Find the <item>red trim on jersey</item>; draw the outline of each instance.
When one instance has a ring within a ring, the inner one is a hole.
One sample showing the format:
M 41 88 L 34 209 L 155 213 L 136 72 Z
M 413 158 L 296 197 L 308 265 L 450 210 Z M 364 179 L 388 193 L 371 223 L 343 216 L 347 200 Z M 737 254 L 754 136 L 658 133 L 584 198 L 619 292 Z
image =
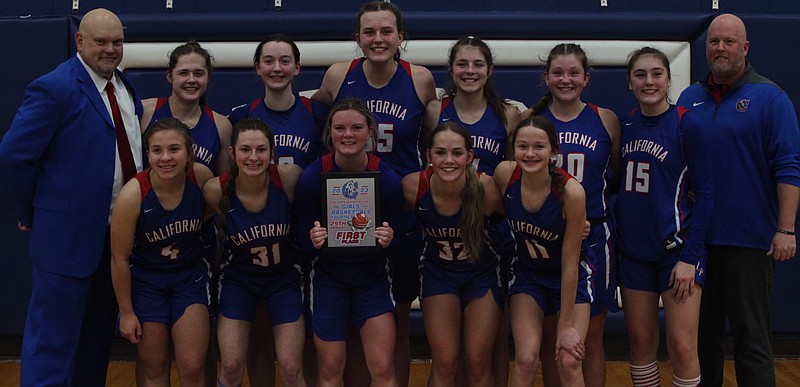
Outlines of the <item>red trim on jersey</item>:
M 262 100 L 263 99 L 259 98 L 250 103 L 249 112 L 248 118 L 251 115 L 254 110 L 258 107 Z
M 280 175 L 278 169 L 278 165 L 274 164 L 269 164 L 267 169 L 269 176 L 270 182 L 273 184 L 283 192 L 285 192 Z
M 380 161 L 380 159 L 375 155 L 371 154 L 367 155 L 369 156 L 368 162 L 367 171 L 379 171 Z
M 415 202 L 415 205 L 417 205 L 426 192 L 430 189 L 430 179 L 433 173 L 433 169 L 434 168 L 430 167 L 425 170 L 420 172 L 419 177 L 418 190 Z
M 362 58 L 358 58 L 353 60 L 350 65 L 347 71 L 348 73 L 352 70 L 364 60 L 367 58 L 363 57 Z
M 411 68 L 411 64 L 408 62 L 401 59 L 400 59 L 398 63 L 406 72 L 411 79 L 413 80 Z
M 322 172 L 329 172 L 333 169 L 334 165 L 333 160 L 333 152 L 327 154 L 322 157 Z
M 227 184 L 230 179 L 231 175 L 231 171 L 228 171 L 219 176 L 219 181 L 221 190 L 224 192 Z
M 169 97 L 167 96 L 163 96 L 158 98 L 155 106 L 154 111 L 156 111 L 163 107 L 167 102 L 168 104 Z
M 212 109 L 209 106 L 205 105 L 204 104 L 203 109 L 204 113 L 214 122 L 214 113 Z
M 565 188 L 566 185 L 569 180 L 573 178 L 574 177 L 562 169 L 560 168 L 556 168 L 557 173 L 558 173 L 564 177 L 562 188 Z M 561 198 L 559 192 L 555 186 L 554 187 L 553 185 L 552 190 L 557 200 L 561 201 Z
M 313 114 L 313 110 L 312 101 L 310 98 L 304 97 L 301 96 L 300 99 L 301 99 L 301 103 L 305 106 L 308 111 Z
M 146 194 L 153 188 L 149 179 L 149 173 L 152 168 L 148 168 L 138 173 L 134 178 L 139 181 L 140 186 L 141 198 L 142 202 L 144 201 Z
M 515 168 L 512 173 L 506 186 L 506 190 L 513 184 L 517 181 L 521 179 L 522 170 L 519 164 L 518 164 L 514 166 L 516 167 Z
M 596 105 L 592 103 L 587 103 L 589 102 L 585 103 L 596 113 L 599 114 L 599 107 Z
M 450 96 L 446 96 L 441 99 L 441 105 L 440 114 L 445 111 L 445 110 L 449 105 L 452 101 L 452 99 Z
M 683 115 L 687 112 L 689 111 L 689 110 L 682 106 L 679 106 L 676 108 L 677 110 L 679 121 L 681 120 Z
M 191 161 L 187 163 L 187 176 L 189 180 L 199 187 L 199 183 L 196 176 L 194 168 L 194 163 L 195 162 Z
M 335 165 L 333 159 L 334 151 L 323 156 L 322 157 L 322 172 L 328 172 L 332 171 Z M 368 154 L 368 164 L 365 171 L 380 171 L 380 158 L 372 154 Z
M 506 187 L 506 192 L 510 186 L 522 178 L 522 171 L 521 166 L 517 164 L 509 179 L 508 183 Z M 562 169 L 560 168 L 556 168 L 557 173 L 565 177 L 564 178 L 562 187 L 565 187 L 568 181 L 574 177 Z M 561 200 L 560 195 L 558 191 L 554 185 L 551 189 L 554 194 L 559 201 Z

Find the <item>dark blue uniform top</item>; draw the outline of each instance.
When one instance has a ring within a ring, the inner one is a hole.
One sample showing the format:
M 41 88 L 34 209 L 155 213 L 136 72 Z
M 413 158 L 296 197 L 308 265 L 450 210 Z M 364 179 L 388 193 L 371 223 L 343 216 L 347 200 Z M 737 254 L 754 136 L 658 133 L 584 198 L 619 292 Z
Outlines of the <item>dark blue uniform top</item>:
M 587 219 L 599 219 L 607 216 L 608 205 L 607 200 L 608 181 L 607 176 L 611 153 L 611 138 L 599 115 L 597 106 L 588 102 L 579 115 L 574 119 L 568 122 L 561 121 L 554 117 L 549 109 L 544 109 L 541 115 L 549 119 L 557 128 L 559 143 L 559 155 L 558 162 L 560 167 L 574 177 L 584 188 L 586 195 Z
M 220 152 L 225 151 L 221 149 L 221 143 L 217 126 L 214 120 L 213 110 L 206 105 L 202 105 L 202 113 L 197 123 L 191 130 L 192 139 L 194 143 L 193 150 L 195 161 L 207 166 L 213 172 L 215 172 Z M 157 101 L 154 112 L 148 127 L 157 120 L 163 118 L 173 117 L 168 101 L 169 97 L 160 97 Z
M 516 166 L 509 180 L 503 199 L 506 216 L 516 240 L 517 263 L 541 272 L 552 273 L 561 271 L 563 236 L 566 225 L 561 204 L 555 187 L 552 189 L 539 210 L 535 212 L 531 212 L 524 208 L 521 194 L 522 171 L 520 166 Z M 572 177 L 561 169 L 557 170 L 565 177 L 564 184 Z
M 205 251 L 200 240 L 200 232 L 203 221 L 205 202 L 201 191 L 193 172 L 188 173 L 185 183 L 181 202 L 175 209 L 169 210 L 164 209 L 151 186 L 148 169 L 135 175 L 140 184 L 142 199 L 140 213 L 137 221 L 134 246 L 130 258 L 131 265 L 159 271 L 171 271 L 190 266 L 203 257 Z
M 439 121 L 440 124 L 447 121 L 453 121 L 457 122 L 467 129 L 472 137 L 474 153 L 474 159 L 473 164 L 478 172 L 493 175 L 497 165 L 505 159 L 508 139 L 506 128 L 502 120 L 490 106 L 487 106 L 481 118 L 473 124 L 466 124 L 459 119 L 455 106 L 452 102 L 452 97 L 447 96 L 442 99 L 440 116 Z
M 230 208 L 225 211 L 225 226 L 224 255 L 227 261 L 222 265 L 232 265 L 241 271 L 250 272 L 271 272 L 293 265 L 296 261 L 297 249 L 294 243 L 294 237 L 292 227 L 292 206 L 284 191 L 276 165 L 270 163 L 268 167 L 269 179 L 267 200 L 263 208 L 258 212 L 250 212 L 243 206 L 235 192 L 230 195 Z M 224 193 L 230 180 L 230 172 L 220 177 L 220 184 Z
M 652 117 L 644 116 L 636 109 L 628 115 L 622 132 L 621 175 L 619 194 L 615 207 L 620 253 L 637 259 L 656 262 L 670 250 L 683 245 L 680 260 L 687 263 L 694 264 L 705 257 L 705 237 L 714 204 L 713 193 L 713 176 L 708 148 L 708 129 L 692 113 L 681 107 L 670 106 L 668 110 L 660 115 Z M 689 199 L 689 190 L 694 193 L 694 200 Z
M 401 59 L 394 75 L 387 85 L 380 88 L 370 86 L 363 70 L 363 58 L 353 60 L 337 95 L 334 99 L 334 103 L 348 97 L 354 97 L 363 100 L 375 117 L 377 124 L 377 142 L 375 146 L 375 154 L 385 162 L 389 163 L 401 177 L 421 170 L 421 161 L 418 146 L 425 106 L 418 96 L 412 78 L 411 64 Z
M 320 251 L 314 248 L 309 237 L 309 231 L 314 227 L 314 220 L 323 223 L 321 187 L 320 178 L 322 172 L 342 172 L 335 162 L 335 153 L 329 153 L 316 161 L 304 170 L 298 182 L 296 198 L 298 244 L 305 255 L 309 257 L 320 255 Z M 379 171 L 381 184 L 380 189 L 380 209 L 381 219 L 373 220 L 373 225 L 377 227 L 385 221 L 394 229 L 394 236 L 387 253 L 393 254 L 402 235 L 401 230 L 404 203 L 400 178 L 389 165 L 376 156 L 369 155 L 369 161 L 365 171 Z M 335 253 L 326 254 L 321 258 L 343 263 L 357 263 L 381 260 L 387 258 L 382 254 L 344 252 L 340 254 Z
M 260 118 L 270 126 L 275 139 L 274 163 L 279 164 L 295 164 L 304 168 L 320 157 L 322 149 L 321 144 L 322 130 L 329 111 L 326 105 L 308 98 L 295 95 L 295 104 L 286 111 L 276 111 L 269 108 L 265 103 L 263 97 L 255 100 L 249 104 L 243 105 L 233 109 L 229 118 L 232 124 L 247 118 Z
M 423 256 L 431 262 L 445 269 L 455 271 L 465 271 L 475 267 L 475 263 L 469 261 L 469 257 L 465 248 L 461 234 L 461 226 L 460 221 L 462 209 L 450 216 L 441 215 L 436 208 L 430 188 L 430 179 L 434 169 L 430 168 L 420 174 L 415 211 L 423 230 L 424 240 Z M 497 255 L 485 232 L 481 245 L 481 256 L 476 258 L 476 262 L 483 259 L 497 259 Z M 489 226 L 485 224 L 484 232 Z

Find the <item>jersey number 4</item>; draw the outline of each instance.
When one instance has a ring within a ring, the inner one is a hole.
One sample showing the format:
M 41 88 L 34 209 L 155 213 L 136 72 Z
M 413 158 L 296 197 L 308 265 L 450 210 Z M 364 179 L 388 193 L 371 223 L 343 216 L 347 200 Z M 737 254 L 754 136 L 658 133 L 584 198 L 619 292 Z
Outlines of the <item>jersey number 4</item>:
M 180 252 L 178 248 L 176 248 L 174 243 L 170 245 L 163 247 L 161 251 L 161 255 L 171 260 L 177 259 Z

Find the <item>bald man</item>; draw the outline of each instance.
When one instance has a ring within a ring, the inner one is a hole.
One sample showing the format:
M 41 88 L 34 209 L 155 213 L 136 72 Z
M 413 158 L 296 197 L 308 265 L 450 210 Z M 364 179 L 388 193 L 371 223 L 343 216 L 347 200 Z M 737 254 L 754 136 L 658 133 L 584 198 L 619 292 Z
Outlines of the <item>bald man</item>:
M 21 365 L 21 386 L 104 386 L 109 353 L 117 316 L 117 307 L 110 278 L 110 260 L 108 226 L 110 211 L 124 181 L 123 166 L 128 173 L 142 170 L 142 158 L 140 128 L 141 104 L 131 84 L 117 68 L 123 56 L 123 27 L 117 16 L 105 9 L 95 9 L 85 15 L 75 36 L 78 55 L 64 62 L 51 72 L 33 81 L 26 89 L 24 99 L 7 133 L 0 144 L 0 177 L 15 208 L 20 230 L 30 233 L 29 254 L 32 260 L 32 293 L 24 332 Z
M 713 146 L 709 149 L 714 164 L 715 208 L 706 239 L 708 253 L 705 283 L 702 296 L 698 342 L 703 386 L 722 386 L 724 358 L 725 320 L 729 321 L 734 339 L 734 356 L 737 382 L 741 386 L 775 386 L 769 302 L 775 262 L 791 259 L 796 253 L 795 220 L 800 194 L 800 138 L 796 113 L 786 93 L 769 80 L 757 74 L 746 58 L 750 46 L 743 21 L 732 14 L 723 14 L 713 20 L 707 31 L 706 52 L 710 72 L 706 77 L 683 92 L 677 103 L 691 110 L 709 126 L 714 134 Z

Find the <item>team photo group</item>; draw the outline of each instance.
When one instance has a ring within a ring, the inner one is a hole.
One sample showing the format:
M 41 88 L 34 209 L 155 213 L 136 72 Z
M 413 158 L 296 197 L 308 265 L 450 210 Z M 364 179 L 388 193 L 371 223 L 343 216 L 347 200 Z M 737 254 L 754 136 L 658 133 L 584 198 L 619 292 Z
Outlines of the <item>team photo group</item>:
M 400 58 L 406 38 L 401 10 L 390 2 L 364 3 L 354 19 L 360 58 L 331 65 L 314 95 L 302 96 L 292 86 L 301 69 L 299 47 L 288 35 L 270 35 L 253 48 L 252 68 L 263 83 L 263 96 L 221 114 L 206 103 L 206 92 L 213 75 L 213 55 L 194 40 L 173 48 L 165 66 L 171 95 L 141 100 L 132 81 L 118 67 L 123 59 L 124 29 L 120 19 L 106 8 L 86 12 L 74 37 L 78 54 L 30 84 L 9 130 L 0 143 L 0 179 L 17 216 L 18 228 L 30 236 L 33 287 L 23 338 L 20 377 L 22 386 L 104 386 L 112 342 L 117 332 L 136 346 L 136 384 L 168 387 L 173 366 L 182 386 L 275 386 L 277 373 L 284 386 L 408 386 L 411 361 L 410 336 L 412 305 L 418 299 L 431 359 L 428 386 L 532 386 L 539 372 L 546 386 L 605 386 L 604 330 L 608 313 L 622 308 L 630 345 L 627 358 L 634 387 L 659 386 L 658 347 L 664 333 L 673 386 L 722 386 L 726 337 L 733 336 L 736 381 L 740 386 L 775 386 L 769 301 L 775 264 L 795 256 L 795 222 L 800 191 L 800 130 L 790 98 L 778 85 L 758 74 L 746 57 L 750 47 L 744 22 L 732 14 L 717 15 L 708 26 L 705 49 L 709 73 L 676 96 L 670 96 L 670 57 L 653 46 L 642 46 L 627 55 L 627 87 L 637 102 L 624 116 L 582 97 L 592 77 L 591 59 L 580 45 L 568 42 L 554 45 L 545 59 L 540 85 L 546 95 L 530 107 L 511 103 L 493 89 L 494 57 L 490 45 L 473 35 L 454 40 L 447 56 L 447 84 L 435 84 L 431 70 Z

